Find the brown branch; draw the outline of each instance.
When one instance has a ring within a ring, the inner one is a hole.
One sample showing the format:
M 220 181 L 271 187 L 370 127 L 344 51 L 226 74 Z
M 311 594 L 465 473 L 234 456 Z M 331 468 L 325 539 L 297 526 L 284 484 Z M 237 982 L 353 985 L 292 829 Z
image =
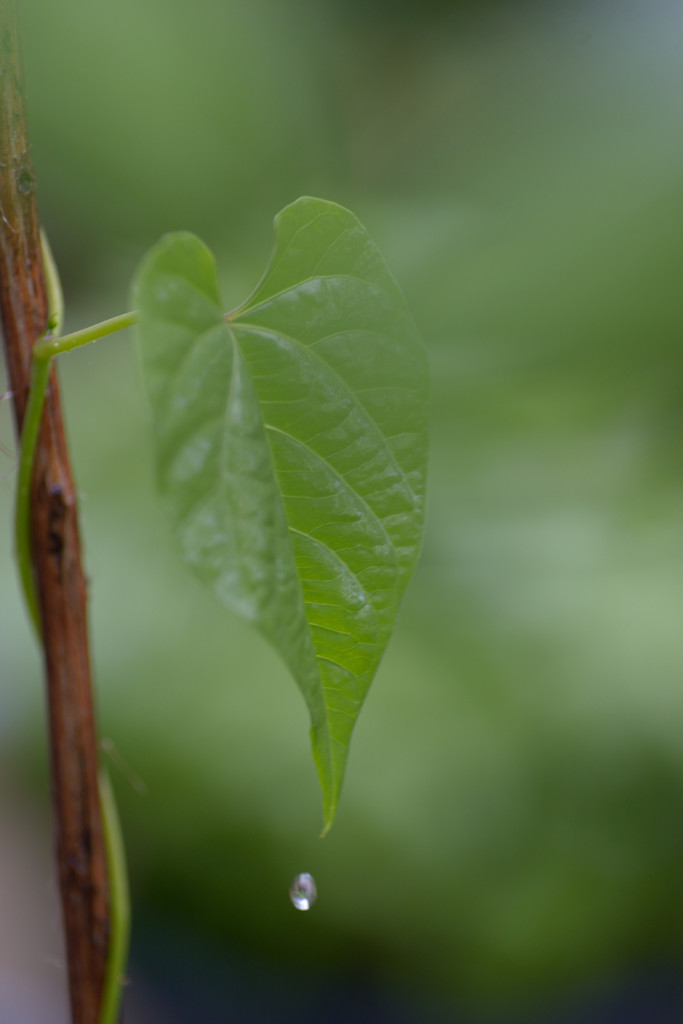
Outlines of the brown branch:
M 83 572 L 75 491 L 61 415 L 57 379 L 53 371 L 39 439 L 32 490 L 32 535 L 33 557 L 42 623 L 42 638 L 47 681 L 53 800 L 56 828 L 58 868 L 67 950 L 73 1024 L 97 1024 L 107 955 L 109 898 L 98 794 L 97 751 L 88 646 L 85 581 Z M 46 329 L 47 305 L 35 194 L 35 184 L 26 127 L 23 85 L 14 0 L 0 0 L 0 304 L 7 366 L 18 434 L 21 430 L 29 388 L 30 354 L 34 340 Z

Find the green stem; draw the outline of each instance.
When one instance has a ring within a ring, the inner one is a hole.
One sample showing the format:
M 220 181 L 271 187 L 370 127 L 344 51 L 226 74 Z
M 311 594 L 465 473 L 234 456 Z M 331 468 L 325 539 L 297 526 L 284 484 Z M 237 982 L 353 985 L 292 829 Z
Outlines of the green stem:
M 41 634 L 40 610 L 33 570 L 30 527 L 31 488 L 34 461 L 53 356 L 77 348 L 136 323 L 138 314 L 130 312 L 61 338 L 48 336 L 36 342 L 32 350 L 31 383 L 22 431 L 15 511 L 15 539 L 20 577 L 30 616 L 39 638 Z M 108 873 L 110 906 L 110 925 L 109 944 L 99 1019 L 99 1024 L 117 1024 L 121 997 L 121 989 L 127 961 L 130 926 L 130 911 L 125 850 L 113 791 L 106 771 L 100 770 L 99 791 Z M 47 259 L 46 268 L 49 280 L 57 272 Z
M 31 368 L 31 384 L 22 433 L 18 471 L 15 510 L 15 544 L 20 578 L 29 613 L 38 637 L 41 635 L 40 613 L 33 568 L 30 531 L 30 500 L 34 458 L 40 429 L 41 417 L 45 395 L 49 381 L 51 365 L 49 361 L 37 362 L 33 360 Z
M 40 636 L 40 614 L 32 566 L 30 531 L 30 502 L 33 465 L 38 438 L 45 395 L 49 381 L 52 357 L 70 351 L 135 324 L 137 320 L 136 312 L 129 312 L 60 338 L 49 336 L 37 341 L 32 350 L 31 384 L 22 432 L 18 471 L 15 513 L 15 540 L 20 577 L 32 622 Z
M 102 768 L 99 777 L 99 792 L 109 876 L 110 918 L 111 922 L 107 963 L 100 1014 L 99 1024 L 116 1024 L 119 1014 L 124 976 L 127 961 L 130 929 L 130 904 L 124 843 L 114 795 L 106 768 Z

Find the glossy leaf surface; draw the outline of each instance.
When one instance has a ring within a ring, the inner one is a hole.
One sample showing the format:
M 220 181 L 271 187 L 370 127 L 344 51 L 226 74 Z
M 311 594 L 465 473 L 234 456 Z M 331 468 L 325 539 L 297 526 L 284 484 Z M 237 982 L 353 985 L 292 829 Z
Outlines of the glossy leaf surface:
M 365 230 L 350 212 L 332 203 L 306 197 L 284 209 L 275 221 L 276 245 L 262 282 L 243 306 L 224 317 L 213 258 L 197 237 L 184 233 L 166 236 L 146 257 L 136 279 L 134 301 L 140 315 L 139 334 L 155 427 L 159 485 L 186 560 L 229 608 L 256 625 L 280 652 L 304 695 L 311 716 L 313 750 L 323 792 L 325 831 L 334 818 L 353 726 L 394 625 L 399 602 L 415 564 L 422 534 L 427 438 L 426 414 L 427 374 L 424 353 L 401 294 Z

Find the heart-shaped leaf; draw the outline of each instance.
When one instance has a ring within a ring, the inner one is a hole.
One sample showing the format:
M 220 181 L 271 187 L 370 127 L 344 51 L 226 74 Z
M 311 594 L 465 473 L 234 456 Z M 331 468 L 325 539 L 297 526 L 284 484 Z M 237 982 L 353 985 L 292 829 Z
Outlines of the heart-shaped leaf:
M 285 208 L 275 220 L 275 251 L 262 281 L 244 305 L 227 316 L 223 314 L 213 257 L 197 238 L 187 233 L 167 235 L 148 253 L 136 278 L 134 302 L 139 312 L 139 334 L 154 420 L 160 488 L 185 557 L 225 605 L 259 627 L 281 654 L 301 688 L 311 714 L 313 751 L 323 791 L 325 832 L 335 815 L 352 729 L 394 625 L 399 602 L 415 564 L 422 533 L 427 441 L 427 376 L 425 356 L 403 298 L 367 232 L 350 212 L 332 203 L 306 197 Z

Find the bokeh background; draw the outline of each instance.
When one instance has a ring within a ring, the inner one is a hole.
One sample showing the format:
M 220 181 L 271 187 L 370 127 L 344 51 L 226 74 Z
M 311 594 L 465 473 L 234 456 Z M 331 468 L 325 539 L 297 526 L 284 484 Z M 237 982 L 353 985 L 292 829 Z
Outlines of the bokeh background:
M 167 230 L 187 227 L 217 252 L 227 309 L 245 297 L 266 265 L 274 212 L 303 193 L 350 206 L 369 228 L 404 290 L 424 336 L 433 370 L 431 485 L 424 551 L 393 639 L 356 729 L 338 820 L 328 838 L 318 841 L 321 813 L 303 702 L 283 667 L 259 637 L 218 607 L 180 563 L 155 497 L 148 413 L 131 333 L 61 359 L 68 425 L 82 498 L 100 723 L 131 771 L 113 769 L 128 843 L 136 919 L 127 1018 L 132 1024 L 245 1021 L 500 1022 L 662 1024 L 679 1019 L 683 778 L 683 347 L 683 12 L 677 0 L 625 0 L 552 3 L 336 0 L 22 0 L 29 114 L 41 214 L 62 272 L 69 330 L 126 310 L 131 276 L 145 249 Z M 51 842 L 40 668 L 13 574 L 10 528 L 16 449 L 7 400 L 0 408 L 0 778 L 0 1019 L 15 1024 L 62 1024 L 68 1019 Z M 303 869 L 316 875 L 320 896 L 313 912 L 299 915 L 288 902 L 287 885 Z

